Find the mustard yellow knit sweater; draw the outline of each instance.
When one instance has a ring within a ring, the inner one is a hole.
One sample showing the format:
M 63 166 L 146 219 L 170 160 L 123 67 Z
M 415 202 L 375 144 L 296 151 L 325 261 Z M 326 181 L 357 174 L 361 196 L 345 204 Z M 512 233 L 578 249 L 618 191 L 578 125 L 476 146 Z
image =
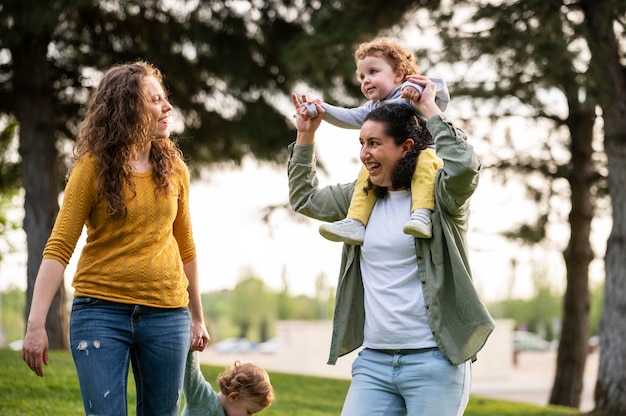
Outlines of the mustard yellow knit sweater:
M 72 282 L 75 297 L 92 297 L 121 303 L 170 308 L 186 307 L 188 303 L 187 280 L 182 265 L 196 258 L 196 250 L 192 234 L 188 202 L 189 198 L 189 174 L 186 166 L 181 159 L 173 185 L 173 192 L 168 195 L 155 191 L 156 185 L 152 177 L 152 171 L 133 174 L 136 195 L 127 202 L 128 214 L 126 218 L 117 220 L 105 219 L 106 202 L 96 198 L 96 185 L 97 169 L 95 156 L 87 156 L 78 161 L 73 169 L 65 190 L 62 206 L 44 251 L 44 258 L 56 259 L 67 267 L 85 224 L 87 239 L 77 265 L 77 270 Z

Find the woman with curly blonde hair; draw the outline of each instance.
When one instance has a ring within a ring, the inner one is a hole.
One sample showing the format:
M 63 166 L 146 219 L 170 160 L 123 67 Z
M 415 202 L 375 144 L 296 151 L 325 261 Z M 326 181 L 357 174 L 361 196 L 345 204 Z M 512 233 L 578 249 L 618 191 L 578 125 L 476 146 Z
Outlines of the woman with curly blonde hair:
M 45 326 L 46 316 L 55 293 L 63 282 L 63 275 L 84 226 L 88 235 L 72 281 L 74 295 L 70 323 L 70 342 L 86 414 L 118 415 L 127 413 L 127 384 L 129 365 L 132 366 L 137 392 L 137 414 L 177 416 L 187 352 L 191 349 L 202 350 L 209 341 L 200 300 L 196 254 L 189 212 L 189 173 L 179 149 L 170 138 L 169 119 L 172 109 L 164 90 L 162 74 L 153 65 L 141 62 L 117 65 L 107 70 L 90 98 L 76 144 L 74 164 L 69 172 L 62 205 L 46 247 L 36 281 L 22 354 L 24 361 L 38 376 L 43 376 L 43 364 L 48 365 L 48 340 Z

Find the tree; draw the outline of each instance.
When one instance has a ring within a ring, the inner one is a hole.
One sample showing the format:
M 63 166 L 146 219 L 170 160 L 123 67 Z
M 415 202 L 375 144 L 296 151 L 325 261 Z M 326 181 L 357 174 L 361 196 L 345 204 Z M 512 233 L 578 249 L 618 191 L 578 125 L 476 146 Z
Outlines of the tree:
M 13 245 L 8 236 L 10 232 L 18 228 L 18 224 L 7 216 L 7 212 L 11 209 L 15 207 L 14 198 L 18 193 L 21 186 L 20 180 L 21 174 L 20 166 L 13 158 L 10 150 L 14 142 L 15 132 L 17 125 L 14 120 L 6 120 L 4 124 L 0 118 L 0 248 L 0 263 L 2 260 L 5 252 L 13 249 Z
M 617 229 L 614 223 L 624 224 L 623 212 L 624 164 L 624 80 L 619 58 L 624 59 L 624 45 L 617 42 L 617 33 L 623 33 L 625 12 L 623 2 L 609 0 L 600 2 L 523 1 L 486 4 L 473 1 L 455 2 L 454 11 L 442 10 L 435 14 L 444 45 L 445 59 L 450 62 L 481 62 L 493 67 L 497 78 L 478 82 L 474 79 L 468 80 L 455 89 L 457 100 L 460 95 L 485 98 L 478 103 L 497 102 L 497 110 L 490 115 L 495 119 L 517 114 L 554 121 L 554 132 L 564 125 L 568 130 L 570 159 L 560 163 L 555 155 L 555 135 L 551 134 L 545 148 L 546 159 L 512 158 L 497 165 L 501 168 L 519 168 L 528 173 L 537 171 L 550 178 L 565 178 L 569 185 L 571 208 L 569 216 L 570 241 L 563 253 L 567 272 L 567 287 L 564 298 L 563 327 L 557 362 L 557 370 L 550 403 L 579 407 L 589 330 L 589 301 L 588 274 L 589 264 L 594 257 L 589 238 L 596 200 L 604 194 L 607 184 L 593 146 L 593 135 L 597 107 L 608 108 L 603 113 L 605 125 L 605 146 L 609 163 L 609 177 L 613 209 L 614 227 L 607 251 L 607 279 L 611 280 L 611 267 L 615 273 L 612 300 L 606 300 L 603 320 L 615 324 L 618 311 L 624 308 L 623 257 L 616 253 L 623 253 L 623 227 Z M 624 375 L 613 375 L 598 389 L 613 408 L 598 401 L 598 410 L 624 410 L 623 405 L 615 407 L 616 397 L 623 397 Z M 536 243 L 544 239 L 551 214 L 545 211 L 532 226 L 520 227 L 518 234 Z M 567 117 L 560 117 L 543 97 L 551 90 L 561 92 L 567 104 Z M 611 335 L 609 347 L 615 372 L 615 362 L 625 362 L 624 336 Z M 549 203 L 552 193 L 552 186 L 548 193 L 534 192 L 534 196 Z M 613 324 L 611 334 L 619 333 Z M 610 121 L 612 138 L 608 137 Z
M 609 414 L 626 414 L 626 373 L 623 368 L 626 361 L 626 323 L 623 312 L 626 308 L 626 219 L 626 193 L 623 189 L 626 178 L 626 107 L 624 97 L 626 97 L 626 46 L 623 38 L 626 27 L 626 5 L 621 1 L 598 1 L 581 0 L 580 4 L 585 16 L 586 37 L 592 54 L 591 65 L 591 78 L 595 88 L 591 91 L 596 95 L 601 107 L 604 124 L 604 142 L 608 160 L 609 174 L 608 178 L 611 198 L 613 223 L 607 246 L 605 261 L 606 276 L 603 314 L 601 318 L 600 339 L 600 363 L 595 392 L 596 410 Z
M 171 95 L 183 124 L 181 145 L 196 163 L 241 159 L 247 153 L 268 161 L 279 155 L 291 130 L 277 104 L 300 80 L 315 86 L 329 99 L 342 104 L 359 95 L 357 85 L 347 81 L 353 73 L 351 53 L 356 42 L 373 37 L 384 27 L 414 25 L 414 20 L 401 20 L 407 10 L 436 9 L 438 0 L 367 2 L 353 0 L 337 2 L 300 1 L 237 3 L 236 7 L 220 1 L 203 1 L 194 8 L 184 1 L 168 6 L 146 0 L 117 3 L 104 0 L 96 5 L 86 0 L 59 0 L 48 3 L 10 0 L 0 6 L 0 57 L 0 113 L 15 117 L 19 124 L 25 204 L 24 226 L 28 243 L 28 304 L 41 254 L 58 208 L 56 200 L 63 177 L 56 146 L 73 137 L 93 74 L 115 62 L 144 58 L 163 68 Z M 584 358 L 580 353 L 588 327 L 587 270 L 591 255 L 587 232 L 594 208 L 592 198 L 601 195 L 601 179 L 588 157 L 596 103 L 602 105 L 614 222 L 606 257 L 607 283 L 603 327 L 619 328 L 619 311 L 624 308 L 623 246 L 626 209 L 619 190 L 624 178 L 623 158 L 624 106 L 623 46 L 617 42 L 617 33 L 623 33 L 624 3 L 617 0 L 565 2 L 553 1 L 506 2 L 495 6 L 468 0 L 455 2 L 455 10 L 478 4 L 478 13 L 466 15 L 479 25 L 491 22 L 489 27 L 474 26 L 472 37 L 454 29 L 453 14 L 443 7 L 434 26 L 440 26 L 448 63 L 477 57 L 491 57 L 490 67 L 497 68 L 502 81 L 476 85 L 458 82 L 453 91 L 455 95 L 499 99 L 501 117 L 523 101 L 528 109 L 540 108 L 531 114 L 566 125 L 571 137 L 572 166 L 526 163 L 537 171 L 554 168 L 551 174 L 567 179 L 572 191 L 572 203 L 570 245 L 564 252 L 568 283 L 564 306 L 571 330 L 561 344 L 555 390 L 566 380 L 573 385 L 557 394 L 561 403 L 575 405 Z M 602 349 L 598 407 L 620 409 L 614 396 L 624 384 L 612 362 L 624 362 L 623 331 L 609 336 L 601 332 Z M 567 98 L 569 113 L 565 119 L 545 111 L 540 93 L 554 86 Z M 590 44 L 593 76 L 587 74 L 584 44 Z M 534 231 L 540 231 L 550 216 L 542 214 Z M 565 356 L 573 359 L 574 365 L 563 365 Z M 57 328 L 49 328 L 49 333 L 65 333 Z M 47 322 L 66 322 L 62 317 Z M 62 309 L 62 301 L 51 312 Z
M 341 54 L 362 37 L 372 37 L 380 28 L 392 25 L 413 2 L 405 0 L 321 2 L 308 0 L 253 2 L 191 1 L 159 2 L 148 0 L 111 1 L 59 0 L 44 2 L 29 0 L 6 0 L 0 7 L 0 114 L 14 117 L 19 125 L 19 150 L 25 199 L 24 229 L 27 236 L 27 304 L 25 314 L 29 313 L 33 288 L 42 253 L 58 211 L 57 198 L 63 183 L 65 154 L 59 154 L 58 148 L 74 137 L 88 93 L 101 71 L 115 63 L 143 59 L 150 61 L 163 70 L 172 101 L 183 126 L 179 133 L 181 147 L 196 165 L 221 161 L 239 161 L 249 153 L 261 160 L 274 160 L 282 154 L 292 129 L 279 104 L 299 81 L 308 81 L 326 91 L 333 91 L 336 72 L 352 73 L 352 63 Z M 61 286 L 48 316 L 47 325 L 51 348 L 67 348 L 65 305 L 65 289 Z M 420 5 L 437 4 L 438 0 L 421 0 Z M 333 27 L 332 33 L 324 30 Z
M 259 338 L 261 342 L 269 340 L 269 330 L 270 324 L 274 322 L 276 314 L 272 305 L 274 297 L 269 294 L 262 280 L 250 274 L 240 281 L 233 290 L 233 301 L 231 313 L 236 324 L 239 328 L 239 337 L 249 337 L 249 331 L 255 327 L 258 328 Z
M 276 314 L 278 320 L 285 320 L 290 318 L 294 310 L 294 306 L 290 295 L 286 272 L 284 266 L 281 277 L 282 283 L 282 287 L 281 291 L 276 294 Z
M 332 309 L 329 309 L 329 295 L 331 291 L 327 283 L 325 274 L 322 273 L 317 276 L 315 284 L 315 298 L 318 303 L 318 310 L 317 319 L 329 319 L 332 315 Z

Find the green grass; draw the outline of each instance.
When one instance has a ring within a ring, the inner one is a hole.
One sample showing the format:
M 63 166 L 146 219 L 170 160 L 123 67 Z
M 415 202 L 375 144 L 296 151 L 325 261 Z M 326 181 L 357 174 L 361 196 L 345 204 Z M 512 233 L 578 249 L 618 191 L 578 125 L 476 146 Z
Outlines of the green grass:
M 70 352 L 52 351 L 49 358 L 49 366 L 44 368 L 45 375 L 42 379 L 33 374 L 21 359 L 21 353 L 0 348 L 0 415 L 23 416 L 49 416 L 84 415 L 75 369 Z M 272 407 L 261 413 L 265 416 L 308 416 L 339 415 L 343 401 L 349 385 L 349 381 L 329 378 L 312 377 L 270 372 L 271 380 L 276 392 L 277 399 Z M 578 411 L 567 408 L 550 406 L 539 406 L 475 397 L 471 397 L 465 416 L 542 416 L 581 415 Z M 203 365 L 202 370 L 206 378 L 214 385 L 215 376 L 225 368 Z M 134 415 L 135 397 L 133 384 L 131 379 L 129 391 L 129 415 Z

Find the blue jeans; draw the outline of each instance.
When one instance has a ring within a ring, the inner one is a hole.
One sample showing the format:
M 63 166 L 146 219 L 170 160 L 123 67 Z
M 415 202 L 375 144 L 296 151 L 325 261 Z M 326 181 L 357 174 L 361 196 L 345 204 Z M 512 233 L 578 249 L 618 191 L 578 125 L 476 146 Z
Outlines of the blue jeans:
M 169 309 L 124 304 L 91 298 L 74 298 L 70 321 L 70 344 L 78 376 L 83 403 L 86 415 L 113 416 L 127 415 L 127 386 L 129 363 L 132 364 L 137 396 L 137 415 L 164 416 L 178 416 L 186 358 L 190 345 L 190 316 L 187 308 Z
M 456 367 L 436 348 L 428 348 L 415 353 L 405 354 L 385 353 L 366 348 L 360 351 L 352 366 L 352 380 L 342 410 L 342 416 L 378 415 L 383 416 L 407 415 L 412 416 L 453 416 L 462 415 L 469 401 L 471 370 L 469 361 Z

